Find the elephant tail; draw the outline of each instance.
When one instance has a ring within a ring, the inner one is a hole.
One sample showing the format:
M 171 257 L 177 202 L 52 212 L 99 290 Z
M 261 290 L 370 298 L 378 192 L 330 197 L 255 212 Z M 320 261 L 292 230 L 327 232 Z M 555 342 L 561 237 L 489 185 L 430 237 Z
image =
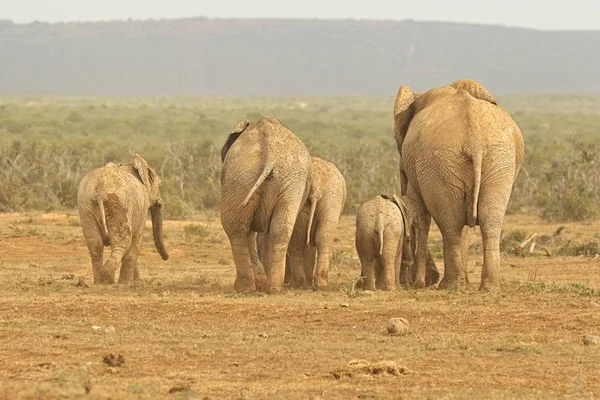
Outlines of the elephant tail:
M 256 182 L 242 203 L 242 206 L 245 207 L 248 203 L 253 194 L 257 191 L 260 186 L 273 170 L 275 165 L 273 164 L 275 163 L 267 163 L 258 178 Z
M 467 224 L 469 227 L 473 227 L 477 224 L 478 212 L 477 214 L 478 206 L 478 199 L 481 185 L 482 163 L 483 154 L 478 153 L 473 156 L 472 160 L 474 171 L 474 182 L 472 196 L 472 200 L 471 209 L 467 218 Z
M 384 232 L 384 215 L 380 212 L 377 216 L 376 224 L 375 228 L 378 234 L 379 240 L 379 250 L 378 254 L 381 256 L 383 254 Z
M 309 217 L 306 244 L 308 246 L 310 245 L 310 241 L 311 235 L 312 225 L 316 208 L 317 203 L 317 199 L 313 198 L 314 199 L 310 199 L 311 203 L 310 213 Z
M 110 245 L 110 240 L 108 234 L 106 219 L 105 211 L 103 203 L 101 196 L 97 197 L 97 202 L 99 210 L 101 227 L 101 234 L 104 246 L 106 247 Z

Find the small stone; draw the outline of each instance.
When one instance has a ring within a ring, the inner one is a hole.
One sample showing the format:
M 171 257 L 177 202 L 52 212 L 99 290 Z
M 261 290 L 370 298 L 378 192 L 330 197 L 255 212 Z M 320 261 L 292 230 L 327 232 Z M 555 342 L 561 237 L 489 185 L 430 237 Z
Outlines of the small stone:
M 408 320 L 404 318 L 399 317 L 397 318 L 391 318 L 388 322 L 387 328 L 387 332 L 391 335 L 405 335 L 409 333 L 409 324 Z
M 348 308 L 350 305 L 348 303 L 344 303 L 339 305 L 343 308 Z
M 600 345 L 600 336 L 592 335 L 584 335 L 583 338 L 583 344 L 587 346 L 594 345 Z

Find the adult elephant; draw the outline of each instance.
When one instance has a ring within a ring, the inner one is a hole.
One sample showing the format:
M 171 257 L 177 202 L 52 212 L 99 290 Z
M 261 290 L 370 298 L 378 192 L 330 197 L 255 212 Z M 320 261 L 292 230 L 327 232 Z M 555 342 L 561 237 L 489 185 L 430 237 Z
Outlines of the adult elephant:
M 346 185 L 345 180 L 338 168 L 330 162 L 317 157 L 312 157 L 312 180 L 308 199 L 299 214 L 295 224 L 288 252 L 289 265 L 291 274 L 291 285 L 295 287 L 323 289 L 328 286 L 328 271 L 336 229 L 346 201 Z
M 256 122 L 244 120 L 238 122 L 227 139 L 221 151 L 222 165 L 221 181 L 222 187 L 221 212 L 221 222 L 230 242 L 236 268 L 236 278 L 234 286 L 238 292 L 246 292 L 258 289 L 273 293 L 281 291 L 284 281 L 286 253 L 297 216 L 307 197 L 311 181 L 311 158 L 304 144 L 276 118 L 263 118 Z M 256 239 L 256 232 L 265 232 L 265 248 L 264 269 L 258 257 Z
M 442 232 L 445 272 L 439 288 L 446 288 L 464 283 L 466 279 L 464 260 L 467 227 L 480 226 L 483 241 L 484 257 L 480 289 L 493 289 L 499 285 L 499 278 L 497 274 L 500 258 L 499 244 L 502 224 L 513 185 L 521 166 L 524 155 L 524 143 L 521 131 L 509 114 L 498 105 L 491 94 L 480 84 L 472 80 L 460 80 L 450 85 L 434 89 L 422 94 L 415 94 L 406 86 L 400 86 L 394 108 L 394 132 L 400 154 L 400 168 L 402 188 L 417 204 L 417 251 L 416 258 L 417 270 L 415 285 L 422 288 L 425 283 L 427 245 L 431 216 Z
M 138 154 L 134 154 L 132 163 L 109 163 L 88 173 L 81 181 L 78 189 L 77 202 L 83 233 L 92 261 L 94 283 L 114 283 L 116 271 L 121 264 L 119 282 L 127 282 L 139 279 L 137 261 L 148 211 L 150 210 L 155 245 L 163 260 L 168 260 L 168 254 L 164 247 L 162 230 L 162 205 L 161 182 L 155 170 Z M 111 246 L 110 257 L 103 264 L 103 246 Z

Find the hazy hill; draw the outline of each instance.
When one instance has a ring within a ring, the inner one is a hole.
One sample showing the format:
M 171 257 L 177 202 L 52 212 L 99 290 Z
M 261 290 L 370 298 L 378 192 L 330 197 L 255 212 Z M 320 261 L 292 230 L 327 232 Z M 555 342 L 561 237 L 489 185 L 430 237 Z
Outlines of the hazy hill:
M 550 32 L 491 26 L 407 21 L 303 20 L 220 20 L 195 18 L 176 20 L 52 24 L 38 23 L 19 25 L 0 19 L 0 94 L 133 95 L 394 95 L 399 84 L 405 83 L 418 90 L 450 82 L 460 77 L 471 77 L 481 81 L 496 94 L 527 93 L 600 93 L 600 32 Z

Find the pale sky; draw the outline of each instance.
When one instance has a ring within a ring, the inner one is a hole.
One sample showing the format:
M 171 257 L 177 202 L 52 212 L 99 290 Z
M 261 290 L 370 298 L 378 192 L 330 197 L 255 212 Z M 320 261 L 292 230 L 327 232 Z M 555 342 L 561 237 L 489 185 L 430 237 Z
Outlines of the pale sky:
M 258 17 L 277 18 L 323 18 L 384 19 L 401 20 L 405 19 L 445 21 L 503 25 L 549 30 L 600 30 L 600 0 L 414 0 L 410 1 L 400 0 L 0 0 L 0 19 L 10 19 L 18 23 L 28 23 L 36 20 L 45 22 L 143 19 L 180 18 L 200 16 L 215 18 L 254 18 Z

